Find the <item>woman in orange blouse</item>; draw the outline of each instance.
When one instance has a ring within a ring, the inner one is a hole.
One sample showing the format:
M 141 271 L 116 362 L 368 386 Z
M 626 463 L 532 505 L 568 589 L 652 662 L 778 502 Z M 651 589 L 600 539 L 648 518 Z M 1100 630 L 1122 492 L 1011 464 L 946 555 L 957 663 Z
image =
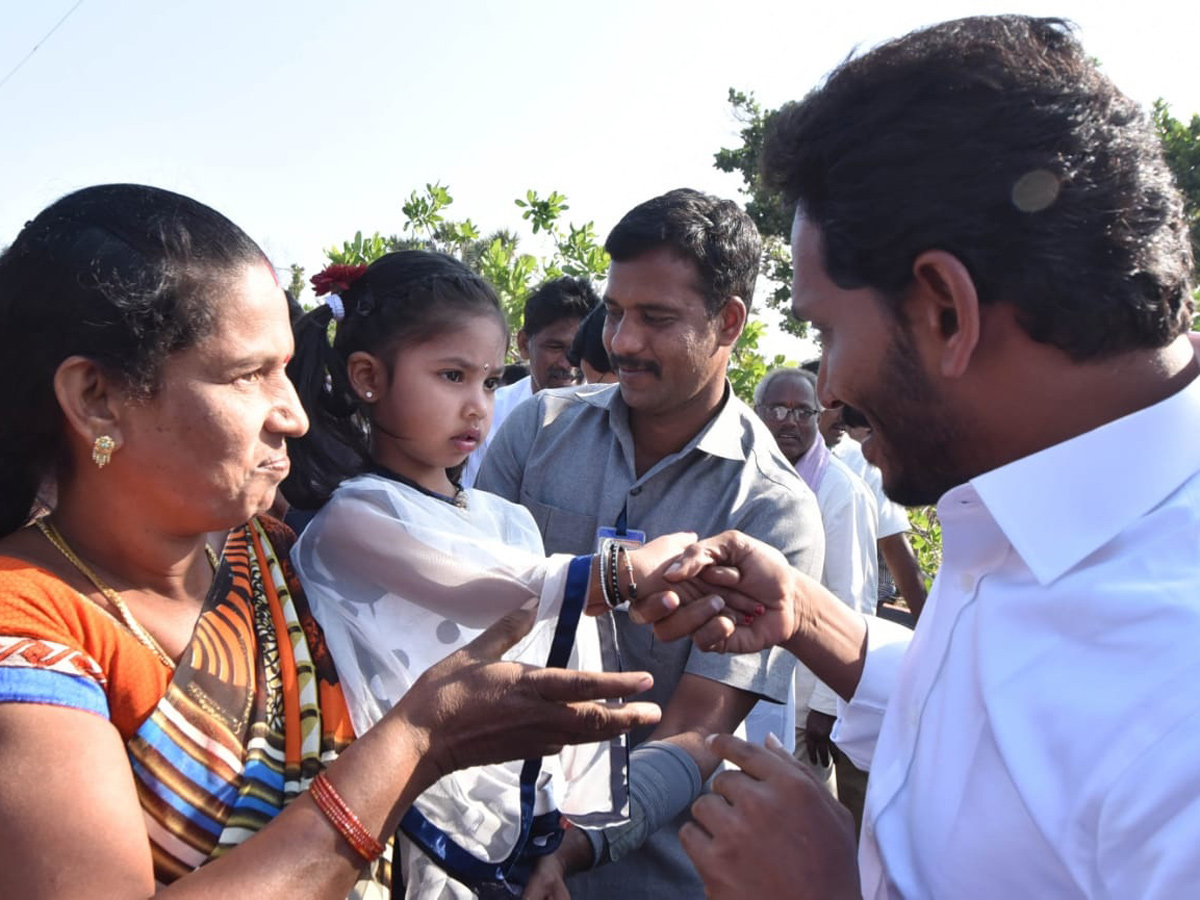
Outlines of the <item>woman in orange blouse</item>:
M 389 879 L 388 837 L 411 800 L 447 770 L 544 754 L 565 743 L 600 740 L 656 718 L 658 710 L 641 703 L 617 709 L 596 701 L 644 690 L 648 675 L 541 671 L 497 660 L 528 626 L 528 617 L 511 616 L 427 673 L 381 722 L 354 742 L 336 674 L 286 559 L 291 534 L 263 516 L 288 470 L 286 440 L 304 433 L 308 423 L 283 370 L 293 348 L 285 298 L 262 251 L 226 218 L 189 198 L 139 185 L 109 185 L 69 194 L 28 223 L 0 258 L 0 758 L 0 880 L 5 895 L 24 898 L 99 897 L 325 898 L 386 896 Z

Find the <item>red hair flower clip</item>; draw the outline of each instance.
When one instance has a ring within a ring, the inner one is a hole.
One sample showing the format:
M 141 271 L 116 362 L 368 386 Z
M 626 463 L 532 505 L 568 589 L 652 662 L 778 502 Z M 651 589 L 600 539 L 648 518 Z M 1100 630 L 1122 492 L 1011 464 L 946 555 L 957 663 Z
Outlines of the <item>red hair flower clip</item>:
M 341 293 L 347 291 L 367 269 L 367 265 L 363 264 L 352 265 L 338 264 L 331 264 L 320 272 L 312 276 L 310 280 L 316 296 L 332 293 Z

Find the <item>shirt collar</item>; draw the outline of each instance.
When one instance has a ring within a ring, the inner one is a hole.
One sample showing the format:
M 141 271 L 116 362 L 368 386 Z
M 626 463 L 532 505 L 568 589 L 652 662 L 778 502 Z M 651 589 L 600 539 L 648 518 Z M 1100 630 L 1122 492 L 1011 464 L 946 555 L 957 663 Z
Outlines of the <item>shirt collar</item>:
M 1078 436 L 974 478 L 970 482 L 998 526 L 1040 583 L 1051 583 L 1125 530 L 1128 526 L 1166 499 L 1200 468 L 1200 377 L 1167 399 Z
M 724 395 L 717 413 L 675 456 L 685 455 L 694 448 L 709 455 L 734 461 L 745 461 L 748 457 L 743 441 L 743 413 L 750 412 L 744 403 L 733 394 L 731 383 L 726 379 Z M 629 409 L 617 385 L 609 385 L 613 390 L 583 398 L 589 403 L 599 406 L 609 405 L 610 424 L 614 432 L 632 448 L 632 437 L 629 425 Z

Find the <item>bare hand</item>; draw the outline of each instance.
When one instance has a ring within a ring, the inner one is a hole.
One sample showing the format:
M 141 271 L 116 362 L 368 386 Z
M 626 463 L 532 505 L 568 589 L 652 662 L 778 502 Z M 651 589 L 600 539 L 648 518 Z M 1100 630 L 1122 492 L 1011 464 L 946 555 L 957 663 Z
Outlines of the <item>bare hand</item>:
M 647 691 L 654 681 L 648 673 L 599 673 L 562 669 L 547 669 L 499 660 L 501 656 L 528 632 L 537 614 L 533 609 L 507 615 L 461 649 L 426 671 L 416 682 L 396 709 L 404 709 L 411 723 L 427 733 L 429 761 L 439 775 L 471 766 L 556 754 L 564 745 L 604 741 L 639 726 L 657 723 L 662 713 L 656 705 L 645 701 L 612 706 L 602 702 Z
M 810 708 L 806 718 L 804 739 L 809 760 L 815 765 L 828 767 L 832 761 L 833 742 L 831 736 L 836 717 Z
M 660 538 L 632 552 L 630 556 L 638 586 L 639 600 L 631 603 L 631 611 L 634 621 L 645 624 L 655 620 L 652 610 L 658 610 L 657 617 L 686 606 L 690 607 L 685 618 L 698 624 L 705 623 L 718 614 L 735 622 L 749 623 L 749 616 L 762 612 L 762 606 L 736 588 L 736 572 L 732 577 L 710 583 L 706 578 L 716 575 L 713 569 L 706 569 L 689 579 L 667 578 L 666 573 L 696 541 L 695 533 L 679 533 Z M 714 589 L 714 583 L 721 585 L 719 592 Z M 689 629 L 680 636 L 691 634 Z
M 663 575 L 667 580 L 675 583 L 700 578 L 722 597 L 742 597 L 737 603 L 739 610 L 748 601 L 757 607 L 751 616 L 706 613 L 703 609 L 694 609 L 695 604 L 672 605 L 670 595 L 656 595 L 637 605 L 633 615 L 636 621 L 654 624 L 656 637 L 666 642 L 689 634 L 700 648 L 737 653 L 755 652 L 788 641 L 797 629 L 805 590 L 825 590 L 792 568 L 778 550 L 736 531 L 728 531 L 692 544 Z
M 698 799 L 691 808 L 695 822 L 685 824 L 680 831 L 681 844 L 702 877 L 709 900 L 740 900 L 751 897 L 819 898 L 825 900 L 860 900 L 853 821 L 848 811 L 775 741 L 775 749 L 754 746 L 725 734 L 713 737 L 710 749 L 742 770 L 721 772 L 714 780 L 712 792 Z
M 522 894 L 522 900 L 570 900 L 570 895 L 566 887 L 564 866 L 557 853 L 541 857 L 537 862 Z
M 620 553 L 618 579 L 623 596 L 627 596 L 628 587 L 631 581 L 636 584 L 638 596 L 642 597 L 674 587 L 664 579 L 663 572 L 698 538 L 694 532 L 680 532 L 661 536 L 639 547 L 628 550 L 628 554 Z M 589 603 L 585 611 L 589 615 L 600 615 L 609 612 L 609 606 L 598 598 Z M 699 582 L 692 591 L 687 592 L 689 597 L 712 594 L 712 589 Z M 632 579 L 626 568 L 626 560 L 632 567 Z M 608 573 L 600 572 L 600 578 L 606 578 Z
M 685 550 L 696 542 L 698 536 L 693 532 L 680 532 L 659 537 L 641 546 L 629 551 L 628 558 L 633 567 L 635 578 L 637 582 L 639 595 L 643 595 L 664 590 L 671 586 L 663 577 L 663 573 Z M 621 584 L 626 583 L 623 572 Z

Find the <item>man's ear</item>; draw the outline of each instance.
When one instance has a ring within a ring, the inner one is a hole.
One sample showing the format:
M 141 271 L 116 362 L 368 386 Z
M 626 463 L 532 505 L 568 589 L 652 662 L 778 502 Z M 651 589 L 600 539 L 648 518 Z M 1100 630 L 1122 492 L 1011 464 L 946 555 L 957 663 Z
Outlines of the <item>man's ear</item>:
M 718 340 L 719 346 L 731 346 L 736 343 L 744 328 L 748 317 L 748 311 L 746 305 L 740 297 L 732 296 L 727 299 L 717 314 Z
M 387 368 L 377 356 L 363 351 L 356 351 L 347 358 L 347 375 L 351 386 L 361 401 L 372 403 L 380 401 L 386 393 L 389 385 L 389 374 Z
M 517 347 L 521 358 L 527 360 L 530 358 L 529 349 L 529 337 L 523 327 L 517 332 L 516 339 Z
M 978 346 L 981 326 L 980 304 L 973 280 L 965 266 L 955 255 L 939 250 L 930 250 L 919 255 L 913 265 L 914 280 L 905 297 L 904 309 L 909 325 L 925 355 L 932 354 L 932 361 L 944 377 L 959 378 L 965 373 Z
M 108 436 L 114 441 L 114 451 L 123 445 L 123 436 L 121 427 L 120 412 L 127 394 L 95 361 L 83 356 L 71 356 L 61 363 L 55 373 L 53 383 L 55 394 L 67 424 L 68 432 L 74 434 L 79 442 L 90 449 L 97 437 Z

